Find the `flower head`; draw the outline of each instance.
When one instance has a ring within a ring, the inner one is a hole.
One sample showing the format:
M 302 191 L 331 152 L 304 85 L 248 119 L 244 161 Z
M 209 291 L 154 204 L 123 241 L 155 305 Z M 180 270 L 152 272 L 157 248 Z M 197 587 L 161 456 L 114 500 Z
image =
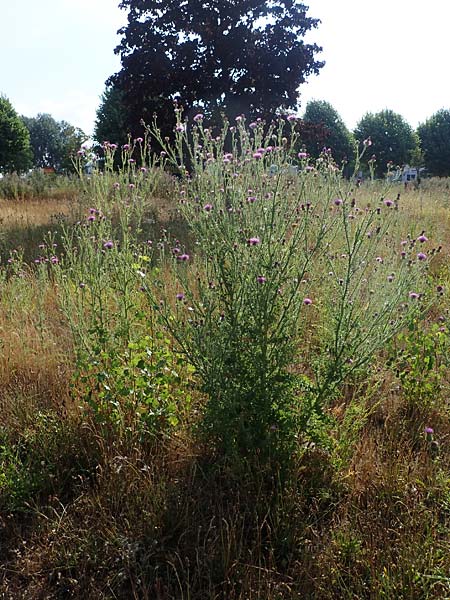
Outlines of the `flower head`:
M 428 238 L 423 234 L 422 234 L 417 238 L 417 242 L 418 241 L 422 243 L 423 243 L 428 241 Z
M 111 240 L 107 240 L 103 245 L 104 248 L 107 249 L 112 249 L 114 245 L 113 241 Z
M 421 252 L 420 251 L 417 255 L 418 260 L 423 261 L 425 261 L 427 259 L 427 255 L 425 253 Z
M 305 305 L 310 305 L 312 304 L 312 300 L 308 297 L 306 298 L 304 298 L 303 303 Z
M 261 275 L 260 275 L 258 276 L 257 277 L 257 282 L 260 284 L 264 284 L 266 281 L 266 277 L 265 277 Z
M 250 246 L 255 246 L 259 244 L 260 244 L 260 238 L 258 237 L 252 237 L 247 240 L 247 244 Z

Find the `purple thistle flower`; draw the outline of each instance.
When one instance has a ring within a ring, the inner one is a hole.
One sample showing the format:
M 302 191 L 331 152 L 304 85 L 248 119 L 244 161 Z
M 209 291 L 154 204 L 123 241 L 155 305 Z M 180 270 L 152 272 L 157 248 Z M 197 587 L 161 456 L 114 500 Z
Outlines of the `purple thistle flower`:
M 265 277 L 261 275 L 260 275 L 258 276 L 257 277 L 257 282 L 260 284 L 264 284 L 266 281 L 266 277 Z
M 140 144 L 143 142 L 143 138 L 141 137 L 137 137 L 134 141 Z
M 394 203 L 393 201 L 389 199 L 385 199 L 384 202 L 385 206 L 387 207 L 391 207 L 395 204 Z
M 178 260 L 186 262 L 189 261 L 190 257 L 190 255 L 185 253 L 180 255 L 177 258 Z
M 111 240 L 107 240 L 103 245 L 104 248 L 107 249 L 112 249 L 114 245 L 113 241 Z
M 185 294 L 183 293 L 177 293 L 176 296 L 176 300 L 180 301 L 184 300 L 185 296 Z
M 130 144 L 124 144 L 123 146 L 122 144 L 122 149 L 126 151 L 130 150 Z
M 422 234 L 417 238 L 417 242 L 418 241 L 422 243 L 423 243 L 428 241 L 428 238 L 423 234 Z
M 208 203 L 203 206 L 205 207 L 203 207 L 206 212 L 210 212 L 213 208 L 214 207 L 210 204 Z
M 419 294 L 415 292 L 410 292 L 409 294 L 409 298 L 412 299 L 416 299 L 420 298 L 420 294 Z
M 253 158 L 258 160 L 262 158 L 263 158 L 263 154 L 260 152 L 256 152 L 253 154 Z
M 310 305 L 312 304 L 312 300 L 308 297 L 306 298 L 304 298 L 303 303 L 305 305 Z
M 247 197 L 247 202 L 249 203 L 253 203 L 255 202 L 257 198 L 254 196 L 251 196 Z
M 433 435 L 434 431 L 434 429 L 430 427 L 425 427 L 424 431 L 427 436 L 429 436 Z
M 255 246 L 259 244 L 260 242 L 260 238 L 258 237 L 252 237 L 247 240 L 248 245 L 251 246 Z
M 427 255 L 425 253 L 421 252 L 420 251 L 417 255 L 418 260 L 423 261 L 425 261 L 427 259 Z
M 337 198 L 334 200 L 334 204 L 337 206 L 339 206 L 343 204 L 343 200 L 341 198 Z
M 58 257 L 54 256 L 53 255 L 50 259 L 50 262 L 53 264 L 58 264 L 59 262 L 59 261 Z
M 299 159 L 304 159 L 308 157 L 306 156 L 308 156 L 306 152 L 299 152 L 297 156 L 298 156 Z
M 200 113 L 197 113 L 193 118 L 194 121 L 197 122 L 197 123 L 202 121 L 204 117 L 204 115 Z

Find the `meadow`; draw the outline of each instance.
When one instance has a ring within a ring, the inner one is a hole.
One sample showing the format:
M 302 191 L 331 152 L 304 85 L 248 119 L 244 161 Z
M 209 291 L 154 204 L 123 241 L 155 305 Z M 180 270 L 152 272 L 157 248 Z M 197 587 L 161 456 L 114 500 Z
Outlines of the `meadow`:
M 153 129 L 150 137 L 121 148 L 105 143 L 105 169 L 88 176 L 80 169 L 78 178 L 40 182 L 0 181 L 0 411 L 0 595 L 4 598 L 127 598 L 164 600 L 425 599 L 450 597 L 449 312 L 449 265 L 450 181 L 426 178 L 416 189 L 369 179 L 360 185 L 345 179 L 327 151 L 314 163 L 303 152 L 293 124 L 281 122 L 268 132 L 262 123 L 239 122 L 213 134 L 198 114 L 191 128 L 179 123 L 173 147 Z M 150 153 L 148 143 L 160 145 L 157 153 Z M 113 168 L 118 153 L 123 167 Z

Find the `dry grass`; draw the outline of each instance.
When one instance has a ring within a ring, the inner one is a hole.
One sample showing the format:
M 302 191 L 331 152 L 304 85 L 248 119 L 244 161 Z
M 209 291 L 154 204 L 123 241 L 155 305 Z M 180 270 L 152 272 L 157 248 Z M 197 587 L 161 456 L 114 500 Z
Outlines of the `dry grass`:
M 448 376 L 443 379 L 440 395 L 429 405 L 421 405 L 403 393 L 394 367 L 386 365 L 386 355 L 374 361 L 373 374 L 361 385 L 349 385 L 330 411 L 334 426 L 325 446 L 306 445 L 283 489 L 273 472 L 258 468 L 238 478 L 182 424 L 177 434 L 155 445 L 154 440 L 109 436 L 73 402 L 70 386 L 73 362 L 67 325 L 61 317 L 51 284 L 41 290 L 31 274 L 4 282 L 0 299 L 0 446 L 10 444 L 17 450 L 17 469 L 14 481 L 27 482 L 38 475 L 43 477 L 11 506 L 10 489 L 2 479 L 4 463 L 0 452 L 0 597 L 13 599 L 110 598 L 162 600 L 373 600 L 421 600 L 450 597 L 450 479 L 450 417 L 447 404 Z M 412 234 L 424 228 L 429 237 L 444 242 L 444 250 L 432 267 L 450 283 L 448 275 L 449 194 L 445 182 L 425 183 L 419 191 L 401 189 L 401 211 Z M 48 224 L 57 213 L 72 214 L 70 202 L 46 200 L 40 202 L 0 203 L 0 217 L 5 228 Z M 436 455 L 422 434 L 425 425 L 434 426 L 439 447 Z M 159 204 L 161 213 L 169 217 L 169 209 Z M 191 421 L 199 418 L 195 405 Z M 446 297 L 441 312 L 449 308 Z

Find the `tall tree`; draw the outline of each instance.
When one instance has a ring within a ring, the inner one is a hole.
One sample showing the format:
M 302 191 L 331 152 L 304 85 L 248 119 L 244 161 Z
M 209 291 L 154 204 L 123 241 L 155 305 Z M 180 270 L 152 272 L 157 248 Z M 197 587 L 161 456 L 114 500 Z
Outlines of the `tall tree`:
M 10 101 L 5 96 L 0 96 L 0 173 L 17 171 L 22 172 L 30 168 L 32 161 L 32 151 L 30 145 L 30 137 L 27 128 L 14 109 Z
M 100 144 L 106 141 L 120 145 L 127 143 L 129 134 L 128 127 L 127 109 L 124 103 L 123 94 L 115 85 L 109 85 L 105 90 L 101 98 L 101 104 L 97 110 L 94 134 L 95 140 Z
M 315 54 L 321 50 L 316 44 L 304 44 L 303 37 L 311 29 L 317 27 L 319 20 L 307 16 L 308 7 L 296 0 L 145 0 L 122 0 L 119 7 L 128 10 L 128 25 L 120 30 L 122 41 L 115 51 L 121 56 L 122 70 L 108 80 L 123 92 L 124 102 L 132 119 L 131 127 L 133 136 L 137 134 L 140 120 L 151 121 L 154 112 L 160 113 L 160 121 L 169 131 L 173 123 L 173 99 L 179 99 L 187 114 L 199 110 L 213 117 L 222 112 L 232 118 L 241 112 L 253 117 L 271 117 L 276 109 L 294 107 L 298 99 L 298 88 L 310 74 L 317 74 L 324 63 L 315 60 Z
M 359 122 L 354 132 L 355 139 L 361 142 L 370 138 L 372 143 L 371 152 L 366 152 L 365 161 L 369 160 L 373 154 L 375 158 L 375 172 L 377 176 L 383 176 L 386 172 L 388 163 L 393 163 L 394 166 L 402 166 L 410 162 L 413 156 L 417 155 L 419 141 L 417 135 L 403 117 L 391 110 L 386 109 L 375 114 L 367 113 Z
M 35 117 L 21 117 L 30 133 L 30 140 L 33 153 L 33 166 L 42 168 L 49 167 L 53 168 L 57 171 L 72 169 L 72 157 L 79 149 L 82 143 L 88 138 L 80 129 L 75 127 L 64 121 L 58 122 L 49 114 L 39 114 Z
M 450 175 L 450 110 L 446 109 L 442 109 L 438 111 L 422 124 L 420 124 L 417 131 L 419 136 L 424 156 L 425 167 L 433 175 L 444 177 Z
M 331 149 L 332 155 L 335 161 L 340 164 L 344 161 L 352 161 L 354 157 L 355 146 L 353 137 L 340 116 L 330 103 L 320 100 L 309 101 L 306 107 L 303 119 L 306 123 L 320 125 L 324 128 L 325 139 L 312 140 L 310 143 L 305 143 L 307 150 L 312 156 L 318 157 L 323 148 L 324 144 Z

